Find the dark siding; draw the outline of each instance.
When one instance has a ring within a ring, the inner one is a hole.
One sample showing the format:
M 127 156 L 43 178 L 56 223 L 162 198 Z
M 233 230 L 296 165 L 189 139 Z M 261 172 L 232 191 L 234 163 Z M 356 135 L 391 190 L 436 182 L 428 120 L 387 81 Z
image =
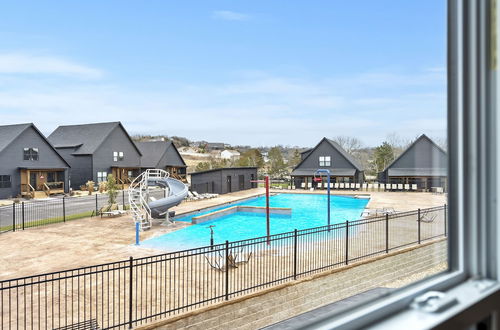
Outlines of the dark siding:
M 70 184 L 73 189 L 79 189 L 80 185 L 85 185 L 88 180 L 93 180 L 92 171 L 92 157 L 89 155 L 73 156 L 72 153 L 76 150 L 73 148 L 58 148 L 59 154 L 68 162 L 71 167 L 70 174 Z
M 52 148 L 36 131 L 33 127 L 29 127 L 16 139 L 0 153 L 0 175 L 11 175 L 11 188 L 0 188 L 0 198 L 5 198 L 14 197 L 20 194 L 20 174 L 19 167 L 61 168 L 67 168 L 67 165 Z M 25 161 L 23 158 L 23 147 L 33 147 L 39 149 L 39 161 Z M 67 176 L 67 169 L 66 176 L 65 186 L 68 187 Z
M 329 167 L 320 167 L 322 168 L 331 169 L 335 168 L 352 169 L 356 169 L 343 155 L 330 145 L 327 141 L 324 141 L 308 154 L 309 156 L 297 169 L 316 169 L 320 168 L 319 163 L 319 156 L 330 156 L 333 166 Z
M 250 182 L 253 174 L 254 178 L 257 178 L 257 169 L 250 168 L 248 169 L 236 169 L 223 169 L 196 174 L 191 174 L 191 189 L 200 193 L 210 192 L 222 194 L 228 193 L 227 181 L 227 177 L 231 176 L 231 192 L 250 189 L 256 186 Z M 239 178 L 243 174 L 243 189 L 240 189 Z M 212 189 L 213 187 L 213 191 L 209 191 Z
M 400 158 L 396 162 L 392 164 L 391 168 L 447 168 L 447 156 L 427 139 L 422 139 L 416 143 Z
M 117 126 L 106 139 L 101 146 L 97 149 L 92 158 L 93 162 L 93 167 L 92 180 L 97 183 L 97 172 L 104 171 L 111 175 L 111 167 L 115 166 L 124 167 L 140 167 L 140 156 L 137 150 L 120 126 Z M 113 160 L 113 152 L 115 151 L 124 153 L 124 160 L 115 162 Z
M 183 160 L 176 151 L 173 146 L 170 146 L 166 151 L 162 157 L 159 162 L 159 168 L 163 169 L 168 166 L 179 167 L 185 166 L 185 164 Z

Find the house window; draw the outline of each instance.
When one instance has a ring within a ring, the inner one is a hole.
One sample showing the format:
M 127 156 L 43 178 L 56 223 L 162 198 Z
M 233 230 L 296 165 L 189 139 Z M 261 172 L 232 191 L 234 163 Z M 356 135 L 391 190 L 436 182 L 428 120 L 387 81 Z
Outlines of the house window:
M 331 166 L 331 157 L 329 156 L 320 156 L 319 159 L 319 166 L 324 166 L 328 167 Z
M 99 183 L 108 181 L 107 180 L 107 172 L 97 172 L 97 182 Z
M 23 159 L 26 160 L 30 160 L 35 161 L 39 160 L 39 152 L 38 148 L 24 148 L 23 151 Z
M 11 176 L 9 175 L 0 175 L 0 188 L 10 188 L 11 186 Z
M 115 152 L 117 151 L 113 152 L 113 160 L 114 162 L 121 161 L 124 159 L 124 153 L 122 152 Z

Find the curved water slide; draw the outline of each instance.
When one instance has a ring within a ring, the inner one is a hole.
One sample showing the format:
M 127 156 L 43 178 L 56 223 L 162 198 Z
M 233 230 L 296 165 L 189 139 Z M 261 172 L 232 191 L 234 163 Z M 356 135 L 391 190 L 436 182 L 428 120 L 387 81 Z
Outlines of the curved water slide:
M 188 193 L 188 188 L 183 182 L 169 177 L 169 173 L 163 170 L 155 169 L 148 169 L 136 178 L 131 184 L 128 190 L 129 195 L 130 207 L 133 215 L 134 221 L 139 223 L 141 231 L 151 228 L 153 218 L 160 218 L 168 214 L 169 209 L 181 203 Z M 165 189 L 165 198 L 154 199 L 148 195 L 151 187 L 160 187 Z

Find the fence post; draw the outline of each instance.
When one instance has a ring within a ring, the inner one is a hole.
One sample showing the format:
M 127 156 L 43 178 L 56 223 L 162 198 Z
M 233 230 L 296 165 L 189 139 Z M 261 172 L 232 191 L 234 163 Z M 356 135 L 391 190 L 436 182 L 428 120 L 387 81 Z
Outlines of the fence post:
M 229 242 L 230 241 L 226 240 L 225 249 L 225 266 L 226 270 L 225 275 L 225 300 L 228 300 L 229 298 Z
M 124 209 L 125 207 L 125 193 L 123 189 L 122 191 L 122 202 Z
M 95 198 L 95 205 L 96 217 L 98 214 L 98 196 L 96 193 Z
M 16 219 L 16 208 L 15 203 L 11 204 L 13 205 L 12 217 L 13 225 L 13 230 L 15 233 L 16 225 L 15 221 Z
M 421 244 L 421 210 L 419 207 L 418 212 L 418 217 L 417 221 L 418 225 L 418 244 Z
M 62 200 L 63 202 L 63 222 L 66 222 L 66 217 L 65 202 L 65 198 L 64 196 Z
M 297 233 L 297 229 L 295 229 L 294 232 L 294 269 L 294 281 L 297 277 L 297 239 L 298 237 Z
M 22 230 L 26 229 L 25 228 L 25 209 L 24 200 L 22 203 Z
M 444 235 L 446 238 L 447 234 L 447 206 L 448 205 L 444 204 Z
M 346 234 L 345 241 L 346 239 L 345 252 L 345 265 L 348 265 L 348 251 L 349 243 L 348 245 L 349 237 L 349 221 L 346 221 Z
M 133 258 L 134 257 L 130 256 L 129 261 L 129 323 L 129 329 L 132 329 L 132 324 L 133 312 L 132 314 L 133 308 L 133 301 L 132 303 L 133 295 L 132 291 L 133 289 Z
M 386 253 L 390 252 L 389 251 L 389 215 L 390 214 L 386 213 L 386 222 L 385 220 L 386 228 Z

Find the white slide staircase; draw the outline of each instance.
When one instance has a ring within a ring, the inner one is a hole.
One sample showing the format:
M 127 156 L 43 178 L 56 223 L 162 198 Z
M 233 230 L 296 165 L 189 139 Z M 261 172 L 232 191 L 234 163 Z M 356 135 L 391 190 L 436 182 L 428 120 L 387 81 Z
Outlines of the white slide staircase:
M 187 186 L 180 181 L 170 177 L 168 172 L 158 169 L 148 169 L 133 180 L 128 189 L 130 208 L 135 222 L 140 224 L 141 232 L 152 227 L 152 219 L 168 213 L 168 209 L 181 203 L 186 196 L 188 190 Z M 149 196 L 149 189 L 153 186 L 160 186 L 167 190 L 164 198 L 156 200 Z

